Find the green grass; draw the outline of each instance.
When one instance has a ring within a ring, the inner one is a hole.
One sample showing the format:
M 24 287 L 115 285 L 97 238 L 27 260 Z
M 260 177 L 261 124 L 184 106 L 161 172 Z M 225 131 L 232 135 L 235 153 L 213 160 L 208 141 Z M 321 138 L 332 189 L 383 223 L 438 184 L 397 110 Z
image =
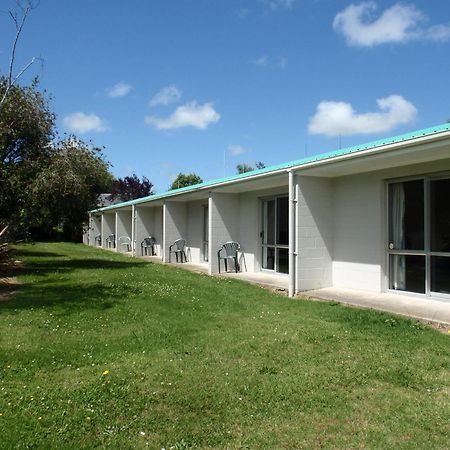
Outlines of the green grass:
M 152 264 L 79 245 L 63 244 L 39 244 L 17 246 L 15 256 L 26 264 L 20 277 L 22 286 L 10 301 L 0 303 L 0 447 L 52 449 L 71 448 L 235 449 L 324 448 L 449 448 L 450 401 L 450 338 L 422 324 L 382 313 L 344 307 L 336 304 L 292 300 L 242 282 L 190 273 L 176 268 Z

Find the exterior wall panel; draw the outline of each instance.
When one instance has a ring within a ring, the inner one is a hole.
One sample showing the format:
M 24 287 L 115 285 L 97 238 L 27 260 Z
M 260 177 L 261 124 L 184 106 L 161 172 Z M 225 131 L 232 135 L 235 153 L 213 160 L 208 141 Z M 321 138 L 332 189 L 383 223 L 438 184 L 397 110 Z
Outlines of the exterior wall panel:
M 115 227 L 116 219 L 114 211 L 113 213 L 103 213 L 102 216 L 102 246 L 103 248 L 107 248 L 106 238 L 110 235 L 116 233 Z
M 239 194 L 218 193 L 212 193 L 210 199 L 210 236 L 209 243 L 210 255 L 209 257 L 211 274 L 219 271 L 217 253 L 222 244 L 228 241 L 236 241 L 242 244 L 239 231 L 240 203 L 240 198 Z
M 296 224 L 297 230 L 296 235 L 298 240 L 297 247 L 298 254 L 296 260 L 296 275 L 297 291 L 328 287 L 332 285 L 332 243 L 333 239 L 332 220 L 332 181 L 328 178 L 297 176 L 296 181 L 298 185 L 297 211 Z
M 172 202 L 166 201 L 164 205 L 164 227 L 165 225 L 164 234 L 164 261 L 169 262 L 169 246 L 176 240 L 181 238 L 187 240 L 187 204 L 183 202 Z

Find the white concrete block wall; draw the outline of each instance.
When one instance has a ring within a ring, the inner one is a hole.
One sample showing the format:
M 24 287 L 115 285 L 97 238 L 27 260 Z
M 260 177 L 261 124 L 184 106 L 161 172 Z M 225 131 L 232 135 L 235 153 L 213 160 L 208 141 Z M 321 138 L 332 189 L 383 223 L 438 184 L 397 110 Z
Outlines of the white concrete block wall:
M 384 181 L 380 178 L 368 174 L 339 178 L 334 182 L 333 222 L 334 237 L 333 250 L 333 287 L 360 289 L 377 292 L 381 290 L 383 244 L 382 239 L 382 230 L 384 213 L 382 209 L 382 202 Z
M 110 235 L 115 233 L 115 229 L 116 217 L 115 212 L 104 212 L 102 215 L 102 246 L 103 248 L 107 248 L 106 238 Z
M 181 238 L 187 240 L 187 204 L 183 202 L 169 201 L 165 201 L 163 208 L 164 235 L 163 242 L 164 253 L 163 258 L 164 262 L 169 262 L 169 246 L 176 240 Z
M 135 208 L 135 249 L 137 256 L 141 256 L 141 244 L 144 239 L 150 236 L 154 236 L 153 230 L 154 226 L 154 213 L 157 208 L 153 207 L 146 207 L 137 205 Z
M 297 213 L 296 222 L 296 233 L 298 241 L 297 245 L 298 253 L 296 260 L 297 271 L 296 278 L 297 283 L 296 290 L 300 291 L 332 286 L 332 237 L 333 233 L 332 226 L 332 181 L 326 178 L 301 176 L 297 175 L 294 180 L 298 185 Z
M 101 235 L 101 220 L 102 222 L 101 216 L 92 215 L 91 218 L 90 222 L 89 237 L 89 245 L 93 246 L 97 245 L 96 244 L 95 240 L 96 236 Z
M 188 257 L 191 262 L 197 264 L 204 263 L 203 254 L 203 224 L 204 206 L 208 204 L 208 200 L 201 200 L 199 201 L 192 201 L 187 204 L 187 230 L 186 237 L 188 249 Z
M 118 209 L 116 213 L 117 214 L 116 223 L 116 233 L 117 247 L 117 251 L 124 251 L 127 249 L 121 246 L 119 242 L 119 238 L 123 236 L 126 237 L 132 238 L 132 210 L 122 210 Z
M 387 254 L 386 243 L 387 226 L 386 180 L 404 177 L 416 176 L 438 173 L 450 170 L 450 159 L 435 162 L 418 164 L 368 173 L 336 178 L 333 187 L 333 287 L 360 289 L 376 292 L 386 291 Z
M 210 210 L 209 256 L 210 268 L 210 273 L 215 273 L 219 271 L 217 253 L 219 249 L 224 242 L 231 241 L 241 242 L 239 230 L 240 216 L 240 194 L 216 193 L 212 192 L 210 196 L 209 206 Z

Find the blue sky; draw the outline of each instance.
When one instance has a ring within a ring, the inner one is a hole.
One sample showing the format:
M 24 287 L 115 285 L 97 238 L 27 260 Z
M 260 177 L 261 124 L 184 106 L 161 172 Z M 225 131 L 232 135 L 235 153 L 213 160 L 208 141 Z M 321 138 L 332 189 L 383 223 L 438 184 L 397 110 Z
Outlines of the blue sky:
M 104 148 L 115 175 L 124 176 L 135 172 L 148 177 L 160 192 L 165 191 L 177 172 L 196 172 L 205 180 L 235 173 L 236 163 L 261 161 L 271 165 L 338 148 L 364 142 L 442 123 L 450 118 L 450 92 L 448 85 L 450 70 L 450 2 L 441 0 L 387 1 L 293 0 L 102 0 L 82 1 L 40 0 L 38 7 L 31 12 L 18 48 L 17 69 L 34 56 L 43 57 L 44 65 L 34 65 L 22 82 L 38 74 L 42 87 L 51 92 L 59 133 L 71 132 Z M 0 70 L 5 74 L 10 43 L 14 33 L 12 23 L 4 12 L 0 16 Z M 15 5 L 9 0 L 1 0 L 2 12 Z

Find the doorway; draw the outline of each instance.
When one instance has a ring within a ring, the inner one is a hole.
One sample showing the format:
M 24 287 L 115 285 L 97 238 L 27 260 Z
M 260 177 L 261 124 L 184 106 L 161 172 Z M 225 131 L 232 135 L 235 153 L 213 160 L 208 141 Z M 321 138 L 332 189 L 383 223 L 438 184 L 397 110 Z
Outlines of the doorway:
M 286 274 L 289 273 L 288 244 L 289 233 L 288 226 L 288 196 L 279 196 L 262 200 L 262 230 L 261 234 L 262 244 L 262 269 Z
M 388 288 L 392 290 L 409 292 L 434 296 L 450 296 L 450 177 L 440 178 L 425 177 L 418 179 L 388 183 L 388 219 L 389 223 L 388 254 Z

